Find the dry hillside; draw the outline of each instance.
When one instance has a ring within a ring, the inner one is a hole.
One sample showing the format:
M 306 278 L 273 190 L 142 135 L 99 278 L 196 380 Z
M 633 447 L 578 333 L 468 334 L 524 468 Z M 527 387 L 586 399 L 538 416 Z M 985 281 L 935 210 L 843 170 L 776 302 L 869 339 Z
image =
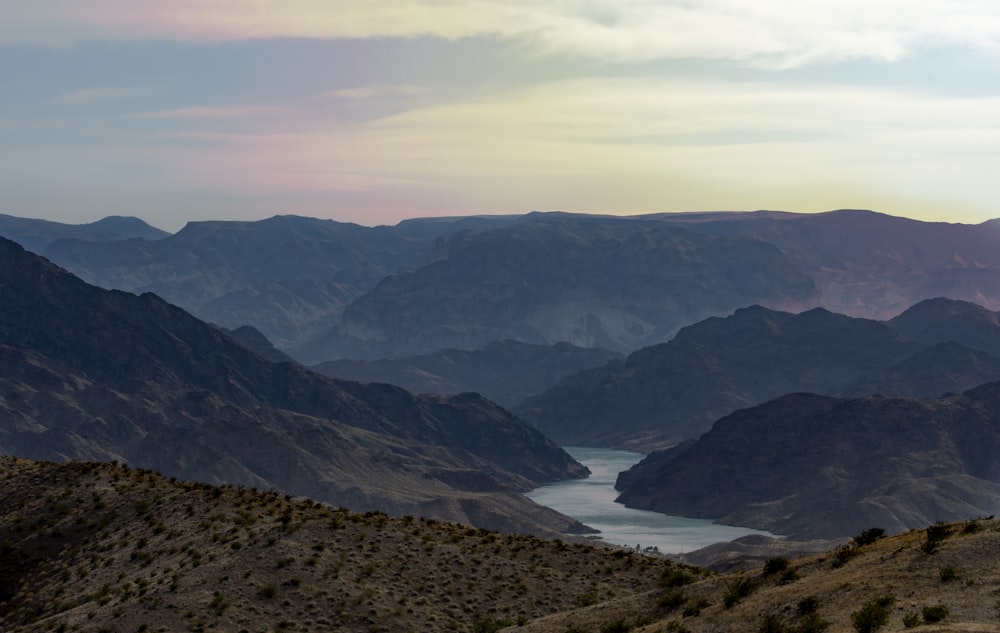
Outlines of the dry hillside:
M 60 465 L 0 457 L 0 631 L 248 631 L 490 631 L 502 624 L 524 622 L 581 605 L 648 591 L 671 563 L 623 551 L 498 533 L 424 519 L 386 517 L 383 513 L 358 514 L 271 492 L 170 481 L 149 471 L 88 462 Z

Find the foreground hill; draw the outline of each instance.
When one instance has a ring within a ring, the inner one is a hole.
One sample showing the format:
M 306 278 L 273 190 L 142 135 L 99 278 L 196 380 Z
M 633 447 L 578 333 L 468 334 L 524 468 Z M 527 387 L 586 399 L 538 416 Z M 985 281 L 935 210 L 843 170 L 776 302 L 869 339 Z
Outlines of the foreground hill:
M 800 539 L 845 537 L 875 525 L 894 533 L 939 521 L 994 513 L 1000 504 L 1000 383 L 989 383 L 960 395 L 952 395 L 931 401 L 882 396 L 845 400 L 808 394 L 793 394 L 726 416 L 695 442 L 652 454 L 618 478 L 619 500 L 629 506 L 684 516 L 711 518 L 727 524 L 751 526 Z
M 672 570 L 662 579 L 661 589 L 537 619 L 513 630 L 519 633 L 565 633 L 569 631 L 610 631 L 715 633 L 721 631 L 734 633 L 893 632 L 912 630 L 928 633 L 997 631 L 1000 623 L 996 592 L 1000 582 L 1000 570 L 995 557 L 1000 548 L 1000 521 L 980 519 L 953 524 L 942 524 L 869 543 L 870 531 L 839 550 L 792 560 L 776 557 L 750 571 L 699 578 L 696 573 Z
M 786 308 L 816 305 L 819 297 L 813 282 L 771 245 L 751 239 L 702 235 L 661 221 L 558 214 L 529 214 L 510 224 L 489 230 L 456 232 L 437 247 L 435 261 L 411 272 L 387 278 L 345 310 L 341 322 L 327 335 L 318 338 L 298 352 L 321 360 L 338 356 L 354 358 L 404 357 L 446 348 L 474 349 L 505 338 L 538 344 L 563 342 L 624 352 L 648 343 L 661 341 L 687 323 L 755 302 Z
M 488 400 L 473 394 L 445 397 L 417 396 L 389 385 L 366 385 L 323 378 L 291 363 L 271 363 L 238 344 L 226 334 L 150 294 L 139 296 L 94 288 L 8 240 L 0 240 L 0 452 L 37 459 L 115 459 L 188 479 L 269 487 L 357 509 L 428 515 L 491 528 L 549 533 L 573 527 L 573 521 L 534 504 L 518 493 L 543 482 L 585 475 L 585 469 L 538 432 Z
M 599 446 L 632 446 L 646 449 L 696 437 L 709 429 L 715 420 L 743 407 L 756 405 L 787 393 L 796 392 L 859 396 L 885 392 L 909 397 L 934 397 L 1000 379 L 1000 358 L 989 353 L 1000 348 L 1000 329 L 996 313 L 966 302 L 938 299 L 917 304 L 895 319 L 885 322 L 850 317 L 818 308 L 795 315 L 756 306 L 738 310 L 727 318 L 712 318 L 682 329 L 672 341 L 633 352 L 626 360 L 570 376 L 560 384 L 522 404 L 516 411 L 558 442 L 577 442 Z
M 602 349 L 582 348 L 566 343 L 551 345 L 535 345 L 508 340 L 495 342 L 477 350 L 442 350 L 431 354 L 401 359 L 387 359 L 368 361 L 348 360 L 330 361 L 311 367 L 314 371 L 331 377 L 366 382 L 390 383 L 418 393 L 448 393 L 477 392 L 507 407 L 513 407 L 528 397 L 548 389 L 570 374 L 603 365 L 620 355 Z
M 622 551 L 495 533 L 413 517 L 391 518 L 376 512 L 362 515 L 268 492 L 175 482 L 147 471 L 96 463 L 37 463 L 2 457 L 0 465 L 0 626 L 5 631 L 262 631 L 493 631 L 497 624 L 523 622 L 571 608 L 653 589 L 670 563 Z
M 970 520 L 877 540 L 874 532 L 837 551 L 790 560 L 775 558 L 739 574 L 714 574 L 625 551 L 501 534 L 409 517 L 390 518 L 380 513 L 357 514 L 267 492 L 169 481 L 148 471 L 95 463 L 50 464 L 2 457 L 0 469 L 0 629 L 23 631 L 328 631 L 493 631 L 508 623 L 525 632 L 616 631 L 760 632 L 852 631 L 855 613 L 886 624 L 866 630 L 975 631 L 997 630 L 996 588 L 1000 585 L 1000 523 L 995 520 Z

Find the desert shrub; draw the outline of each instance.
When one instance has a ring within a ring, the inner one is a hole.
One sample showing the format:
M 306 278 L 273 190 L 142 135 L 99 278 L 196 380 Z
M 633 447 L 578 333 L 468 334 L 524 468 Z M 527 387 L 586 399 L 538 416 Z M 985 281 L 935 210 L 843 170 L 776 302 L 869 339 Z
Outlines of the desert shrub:
M 930 554 L 935 552 L 939 544 L 950 535 L 950 529 L 948 525 L 941 523 L 933 525 L 926 528 L 926 541 L 922 547 L 924 552 Z
M 758 633 L 788 633 L 788 627 L 781 617 L 773 613 L 765 616 L 758 628 Z
M 973 519 L 968 521 L 964 524 L 961 532 L 963 535 L 968 534 L 972 534 L 980 531 L 983 528 L 978 520 Z
M 706 599 L 702 597 L 697 598 L 693 598 L 689 600 L 682 614 L 685 617 L 696 617 L 700 615 L 702 609 L 707 608 L 711 603 Z
M 596 604 L 598 600 L 596 592 L 592 591 L 579 595 L 574 601 L 575 605 L 580 607 L 584 607 L 589 606 Z
M 944 566 L 939 569 L 939 577 L 942 582 L 948 582 L 954 580 L 958 577 L 958 570 L 953 566 Z
M 853 544 L 857 547 L 860 547 L 871 544 L 879 540 L 885 536 L 885 529 L 877 527 L 872 527 L 863 531 L 852 539 Z
M 791 563 L 785 557 L 775 557 L 766 561 L 763 570 L 764 575 L 771 575 L 782 572 L 788 569 Z
M 888 622 L 889 616 L 889 607 L 894 601 L 893 596 L 885 596 L 871 600 L 860 609 L 851 614 L 852 625 L 858 633 L 872 633 L 878 630 Z
M 794 567 L 790 567 L 783 572 L 779 579 L 779 584 L 789 584 L 799 579 L 800 577 L 797 571 Z
M 859 554 L 858 549 L 847 544 L 836 549 L 833 554 L 833 561 L 831 565 L 832 568 L 839 568 L 843 566 L 850 560 Z
M 662 608 L 670 610 L 678 608 L 686 602 L 687 598 L 682 590 L 674 589 L 667 592 L 660 597 L 658 601 L 658 606 Z
M 919 615 L 914 611 L 910 611 L 904 615 L 903 620 L 902 620 L 905 628 L 913 628 L 920 625 L 922 621 Z
M 755 584 L 752 578 L 743 578 L 733 582 L 728 586 L 726 594 L 724 598 L 724 604 L 726 608 L 730 608 L 746 597 L 750 595 L 755 588 Z
M 797 605 L 797 608 L 799 615 L 803 616 L 817 612 L 819 605 L 819 601 L 818 597 L 814 595 L 810 595 L 800 600 Z
M 822 618 L 817 612 L 811 612 L 802 618 L 801 622 L 795 629 L 795 633 L 820 633 L 829 627 L 830 623 Z
M 943 605 L 937 605 L 933 606 L 924 606 L 921 611 L 924 623 L 930 624 L 938 622 L 946 618 L 949 613 L 947 606 Z
M 659 582 L 660 587 L 665 588 L 681 587 L 692 583 L 696 580 L 691 574 L 684 570 L 676 567 L 673 567 L 664 571 Z
M 621 619 L 608 622 L 601 626 L 600 633 L 627 633 L 631 630 L 631 626 Z

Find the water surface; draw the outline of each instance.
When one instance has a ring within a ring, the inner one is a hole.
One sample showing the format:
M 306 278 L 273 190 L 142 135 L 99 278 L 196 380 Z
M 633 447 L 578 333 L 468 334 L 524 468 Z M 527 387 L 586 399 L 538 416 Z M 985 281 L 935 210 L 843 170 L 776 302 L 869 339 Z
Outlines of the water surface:
M 619 495 L 614 486 L 618 473 L 629 468 L 643 458 L 642 454 L 601 448 L 563 447 L 569 454 L 590 469 L 592 475 L 588 479 L 567 481 L 545 485 L 527 493 L 528 497 L 538 503 L 552 508 L 600 531 L 599 537 L 611 543 L 632 547 L 649 548 L 656 547 L 660 553 L 677 553 L 691 551 L 717 542 L 728 541 L 750 534 L 774 535 L 757 530 L 716 524 L 708 520 L 671 516 L 649 511 L 631 509 L 613 501 Z

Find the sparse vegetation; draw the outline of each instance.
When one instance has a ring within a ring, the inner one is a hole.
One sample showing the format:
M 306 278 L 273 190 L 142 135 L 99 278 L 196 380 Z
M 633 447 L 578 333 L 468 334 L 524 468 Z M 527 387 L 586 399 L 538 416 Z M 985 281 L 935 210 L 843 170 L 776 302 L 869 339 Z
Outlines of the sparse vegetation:
M 895 599 L 893 596 L 882 596 L 869 601 L 860 609 L 851 614 L 851 621 L 854 628 L 858 633 L 873 633 L 883 627 L 889 621 L 889 607 L 894 603 Z

